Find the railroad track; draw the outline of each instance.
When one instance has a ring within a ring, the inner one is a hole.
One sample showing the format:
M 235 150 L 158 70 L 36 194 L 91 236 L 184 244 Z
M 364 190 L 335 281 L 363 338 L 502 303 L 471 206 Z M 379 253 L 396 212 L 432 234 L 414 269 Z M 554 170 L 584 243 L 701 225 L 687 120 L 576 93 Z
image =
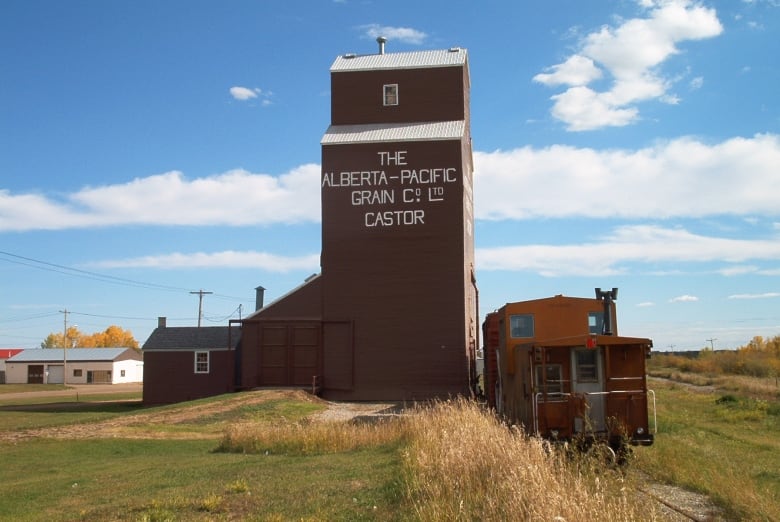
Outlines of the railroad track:
M 645 486 L 638 488 L 640 492 L 659 504 L 659 510 L 667 516 L 666 520 L 673 522 L 679 521 L 684 522 L 692 521 L 697 522 L 718 522 L 726 520 L 721 511 L 704 495 L 692 492 L 673 486 L 649 482 Z

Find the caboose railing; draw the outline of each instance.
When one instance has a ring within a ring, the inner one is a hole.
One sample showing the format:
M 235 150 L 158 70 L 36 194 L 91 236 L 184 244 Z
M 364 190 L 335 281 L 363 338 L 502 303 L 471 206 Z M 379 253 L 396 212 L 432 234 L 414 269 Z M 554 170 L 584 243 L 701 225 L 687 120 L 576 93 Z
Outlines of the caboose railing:
M 572 395 L 571 393 L 560 392 L 550 393 L 539 392 L 535 394 L 532 405 L 532 409 L 534 429 L 534 433 L 538 435 L 539 433 L 539 410 L 538 406 L 540 397 L 550 398 L 551 397 L 555 397 L 559 400 L 546 400 L 542 402 L 568 402 Z
M 656 399 L 654 390 L 647 389 L 647 393 L 651 395 L 652 395 L 653 413 L 653 434 L 657 434 L 657 427 L 656 404 Z
M 551 393 L 537 392 L 534 396 L 532 407 L 534 429 L 534 433 L 539 434 L 539 403 L 568 402 L 573 398 L 576 394 L 565 392 L 559 392 Z M 645 390 L 638 389 L 634 390 L 620 390 L 597 392 L 583 392 L 576 395 L 585 397 L 592 396 L 629 395 L 650 395 L 652 399 L 653 434 L 657 433 L 657 418 L 655 394 L 653 390 Z M 615 380 L 626 380 L 637 379 L 633 377 L 628 377 L 624 378 L 612 378 Z

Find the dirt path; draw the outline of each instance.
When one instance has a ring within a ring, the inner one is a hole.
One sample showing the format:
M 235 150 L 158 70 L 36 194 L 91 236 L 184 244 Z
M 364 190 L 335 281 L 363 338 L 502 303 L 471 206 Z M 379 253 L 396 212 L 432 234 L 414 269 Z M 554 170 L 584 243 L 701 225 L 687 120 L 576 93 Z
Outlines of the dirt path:
M 150 425 L 174 425 L 209 417 L 240 407 L 285 398 L 293 398 L 307 400 L 320 400 L 303 392 L 280 390 L 267 390 L 255 392 L 246 392 L 232 396 L 218 402 L 189 405 L 153 411 L 141 411 L 107 420 L 87 423 L 22 430 L 11 432 L 0 432 L 0 441 L 21 441 L 27 439 L 44 437 L 62 439 L 112 438 L 117 437 L 142 439 L 147 438 L 190 439 L 194 438 L 215 439 L 220 437 L 222 433 L 213 433 L 178 431 L 164 431 L 145 429 Z M 1 409 L 31 411 L 56 408 L 68 409 L 79 406 L 84 403 L 58 403 L 54 404 L 16 406 L 6 406 Z

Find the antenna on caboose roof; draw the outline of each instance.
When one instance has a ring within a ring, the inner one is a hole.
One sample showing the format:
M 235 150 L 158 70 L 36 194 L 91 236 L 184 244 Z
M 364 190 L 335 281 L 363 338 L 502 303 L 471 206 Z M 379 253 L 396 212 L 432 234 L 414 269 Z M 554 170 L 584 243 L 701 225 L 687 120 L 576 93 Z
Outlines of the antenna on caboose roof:
M 603 314 L 603 328 L 602 335 L 613 335 L 612 328 L 612 322 L 611 305 L 618 295 L 618 288 L 613 288 L 610 290 L 603 290 L 600 288 L 595 288 L 595 292 L 597 300 L 603 300 L 604 311 Z

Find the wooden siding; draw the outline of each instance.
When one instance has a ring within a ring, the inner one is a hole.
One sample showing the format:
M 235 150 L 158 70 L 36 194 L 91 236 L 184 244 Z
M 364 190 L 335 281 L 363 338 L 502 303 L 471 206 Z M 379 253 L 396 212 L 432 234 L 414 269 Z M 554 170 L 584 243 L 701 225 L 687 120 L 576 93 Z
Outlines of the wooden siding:
M 476 297 L 472 282 L 473 234 L 470 199 L 471 182 L 470 171 L 465 172 L 461 140 L 427 142 L 375 143 L 323 147 L 323 183 L 322 196 L 323 220 L 323 321 L 330 322 L 348 321 L 354 326 L 354 390 L 330 390 L 329 363 L 325 368 L 325 389 L 333 398 L 412 399 L 468 392 L 470 356 L 476 342 Z M 353 178 L 347 183 L 335 182 L 342 172 L 368 171 L 381 171 L 384 178 Z M 384 153 L 398 157 L 401 164 L 381 164 Z M 349 347 L 344 345 L 339 349 L 343 360 L 347 360 Z M 436 169 L 441 178 L 434 181 L 430 169 Z M 388 213 L 391 219 L 383 220 L 377 215 Z M 338 381 L 343 381 L 347 372 L 342 371 Z M 335 345 L 326 335 L 325 344 Z M 376 200 L 363 199 L 379 194 Z
M 201 351 L 209 351 L 209 374 L 194 373 L 194 363 L 195 351 L 187 350 L 170 350 L 168 351 L 147 351 L 144 355 L 144 377 L 143 402 L 150 404 L 161 404 L 179 402 L 217 395 L 233 391 L 233 351 L 223 350 L 197 350 Z
M 322 351 L 321 328 L 322 278 L 318 277 L 245 319 L 242 325 L 240 356 L 240 387 L 244 389 L 265 386 L 311 385 L 311 378 L 322 373 L 321 365 Z
M 331 73 L 331 121 L 332 125 L 466 120 L 468 98 L 463 92 L 468 78 L 463 67 L 443 67 L 445 68 L 343 72 Z M 399 88 L 399 105 L 383 106 L 383 88 L 384 84 L 397 84 Z
M 401 66 L 376 70 L 334 70 L 331 74 L 331 124 L 322 145 L 322 234 L 321 275 L 315 280 L 243 321 L 240 358 L 242 388 L 302 382 L 306 376 L 320 376 L 323 396 L 330 399 L 359 400 L 407 400 L 468 394 L 474 377 L 475 352 L 478 341 L 477 293 L 475 283 L 471 139 L 468 124 L 468 70 L 465 51 L 458 51 L 459 66 L 405 68 Z M 404 123 L 449 122 L 443 127 L 463 129 L 459 136 L 426 134 L 424 138 L 411 139 L 402 132 Z M 399 105 L 383 105 L 383 85 L 398 84 Z M 378 62 L 397 63 L 392 56 L 381 56 Z M 307 341 L 297 343 L 302 334 Z

